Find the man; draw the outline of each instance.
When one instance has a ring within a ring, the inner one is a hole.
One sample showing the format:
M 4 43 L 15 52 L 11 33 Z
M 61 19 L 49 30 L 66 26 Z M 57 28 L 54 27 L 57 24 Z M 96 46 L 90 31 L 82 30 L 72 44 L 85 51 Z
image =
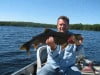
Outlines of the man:
M 42 67 L 40 71 L 37 72 L 37 75 L 57 75 L 55 74 L 62 75 L 81 75 L 81 74 L 76 66 L 74 66 L 76 61 L 76 45 L 74 44 L 68 44 L 63 50 L 62 47 L 60 45 L 56 45 L 54 41 L 54 39 L 52 36 L 50 37 L 46 40 L 47 47 L 47 51 L 48 55 L 46 64 Z M 69 27 L 69 19 L 65 16 L 60 16 L 57 21 L 57 26 L 58 32 L 62 32 L 68 34 L 74 34 L 68 31 Z M 79 41 L 79 45 L 81 45 L 82 41 Z

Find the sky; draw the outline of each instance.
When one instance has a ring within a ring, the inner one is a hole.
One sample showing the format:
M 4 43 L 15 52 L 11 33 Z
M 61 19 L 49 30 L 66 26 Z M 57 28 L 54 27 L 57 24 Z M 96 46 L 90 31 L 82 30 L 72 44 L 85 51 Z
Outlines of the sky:
M 43 23 L 52 24 L 56 24 L 57 19 L 58 17 L 63 15 L 69 17 L 70 21 L 70 24 L 75 24 L 79 23 L 86 24 L 100 24 L 100 0 L 0 0 L 0 21 L 17 21 L 32 22 Z

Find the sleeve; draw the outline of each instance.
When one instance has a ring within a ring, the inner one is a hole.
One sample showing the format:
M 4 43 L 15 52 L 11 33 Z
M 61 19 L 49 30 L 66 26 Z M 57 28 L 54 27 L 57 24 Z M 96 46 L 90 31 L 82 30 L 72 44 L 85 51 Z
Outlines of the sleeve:
M 59 54 L 59 47 L 58 44 L 55 50 L 51 50 L 50 46 L 47 45 L 47 53 L 53 58 L 57 57 Z
M 76 45 L 74 44 L 70 44 L 65 48 L 64 59 L 68 59 L 66 58 L 71 57 L 74 55 L 75 55 Z
M 62 61 L 61 59 L 60 63 L 62 67 L 68 67 L 74 64 L 75 64 L 76 59 L 74 58 L 76 58 L 75 55 L 76 45 L 72 44 L 69 44 L 65 49 L 64 55 Z M 65 65 L 66 65 L 67 66 L 65 66 Z

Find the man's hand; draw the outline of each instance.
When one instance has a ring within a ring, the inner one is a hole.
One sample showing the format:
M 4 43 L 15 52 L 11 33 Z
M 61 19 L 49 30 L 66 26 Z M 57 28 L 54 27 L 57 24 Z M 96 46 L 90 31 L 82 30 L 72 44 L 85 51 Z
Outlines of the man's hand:
M 54 39 L 52 36 L 50 37 L 46 40 L 46 44 L 50 46 L 51 48 L 51 50 L 55 50 L 56 46 L 56 42 L 55 44 Z
M 83 37 L 81 36 L 77 36 L 77 38 L 74 36 L 70 36 L 72 37 L 69 37 L 67 41 L 69 45 L 70 44 L 82 45 L 83 41 Z

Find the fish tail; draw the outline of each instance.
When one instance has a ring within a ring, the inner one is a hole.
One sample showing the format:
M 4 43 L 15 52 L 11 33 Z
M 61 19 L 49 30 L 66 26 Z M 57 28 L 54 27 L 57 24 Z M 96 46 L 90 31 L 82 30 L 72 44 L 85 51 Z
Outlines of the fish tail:
M 30 48 L 30 47 L 29 43 L 27 43 L 23 44 L 20 48 L 22 50 L 27 50 L 27 52 Z

